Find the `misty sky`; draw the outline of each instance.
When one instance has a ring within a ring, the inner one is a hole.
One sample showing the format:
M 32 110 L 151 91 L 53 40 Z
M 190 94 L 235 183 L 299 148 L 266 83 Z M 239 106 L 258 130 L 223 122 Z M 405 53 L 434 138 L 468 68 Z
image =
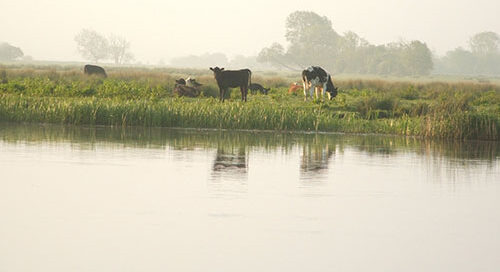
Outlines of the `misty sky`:
M 426 42 L 431 50 L 441 54 L 458 46 L 464 46 L 471 35 L 483 31 L 492 31 L 500 33 L 500 0 L 494 0 L 325 0 L 289 0 L 285 1 L 265 0 L 240 1 L 236 0 L 186 0 L 182 1 L 160 0 L 8 0 L 0 0 L 0 41 L 8 42 L 21 48 L 26 55 L 30 55 L 39 60 L 82 60 L 77 51 L 73 36 L 85 27 L 107 35 L 113 33 L 123 36 L 131 42 L 131 49 L 137 60 L 145 63 L 156 64 L 162 59 L 166 62 L 173 57 L 186 55 L 221 52 L 231 57 L 238 54 L 255 55 L 263 48 L 275 42 L 285 43 L 285 19 L 292 12 L 298 10 L 313 11 L 330 19 L 339 35 L 350 29 L 373 44 L 381 44 L 401 39 L 408 40 L 417 39 Z

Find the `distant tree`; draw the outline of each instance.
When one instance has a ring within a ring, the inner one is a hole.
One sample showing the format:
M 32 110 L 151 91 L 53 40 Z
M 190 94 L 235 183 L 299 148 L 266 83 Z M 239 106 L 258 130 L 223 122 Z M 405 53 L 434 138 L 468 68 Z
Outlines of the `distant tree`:
M 34 59 L 33 57 L 29 55 L 26 55 L 22 57 L 22 61 L 29 62 L 33 61 Z
M 261 50 L 257 58 L 258 62 L 267 62 L 279 67 L 295 70 L 302 69 L 310 65 L 322 66 L 331 72 L 384 74 L 401 75 L 424 75 L 429 74 L 433 67 L 433 61 L 431 52 L 425 43 L 418 41 L 413 41 L 408 43 L 403 41 L 376 46 L 371 44 L 366 40 L 360 37 L 355 32 L 349 31 L 340 36 L 332 27 L 332 23 L 327 17 L 321 16 L 313 12 L 303 11 L 297 11 L 290 14 L 286 20 L 286 32 L 285 37 L 288 43 L 287 49 L 277 43 Z
M 488 75 L 494 75 L 496 76 L 500 74 L 500 35 L 494 32 L 488 31 L 475 34 L 468 40 L 469 50 L 459 47 L 446 53 L 446 55 L 438 59 L 435 72 L 447 74 Z
M 95 31 L 87 29 L 83 29 L 75 36 L 75 40 L 77 44 L 77 48 L 82 57 L 89 60 L 97 63 L 100 59 L 101 60 L 108 58 L 109 54 L 109 44 L 107 39 L 103 36 Z
M 7 43 L 1 43 L 0 46 L 0 61 L 12 61 L 20 58 L 24 56 L 24 54 L 22 50 L 18 47 L 13 46 Z
M 297 11 L 290 14 L 286 20 L 286 31 L 285 38 L 289 44 L 286 50 L 282 45 L 275 43 L 269 47 L 261 50 L 258 57 L 258 62 L 267 62 L 279 67 L 295 70 L 302 69 L 310 65 L 318 65 L 333 69 L 335 60 L 338 53 L 338 44 L 340 36 L 333 30 L 331 21 L 327 17 L 319 15 L 313 12 L 305 11 Z
M 402 59 L 409 75 L 429 75 L 433 67 L 432 53 L 425 43 L 416 40 L 408 43 L 403 43 L 403 54 Z
M 216 66 L 223 67 L 227 66 L 229 62 L 227 56 L 222 53 L 206 53 L 199 56 L 195 55 L 173 58 L 170 60 L 170 64 L 175 67 L 203 68 L 206 68 Z
M 367 45 L 357 49 L 356 57 L 360 59 L 360 65 L 356 66 L 356 70 L 347 72 L 353 72 L 363 74 L 380 74 L 379 68 L 379 64 L 383 62 L 389 56 L 388 51 L 385 45 L 377 45 L 379 46 L 371 45 Z M 350 60 L 346 60 L 347 62 Z
M 446 55 L 439 60 L 440 68 L 439 72 L 443 73 L 456 74 L 473 74 L 476 66 L 477 59 L 472 52 L 465 49 L 461 47 L 455 49 L 446 53 Z
M 121 64 L 126 63 L 132 61 L 134 57 L 130 51 L 130 42 L 129 42 L 124 38 L 120 36 L 114 35 L 113 34 L 109 36 L 108 43 L 108 50 L 110 58 L 114 61 L 115 64 Z
M 228 68 L 233 69 L 250 68 L 248 69 L 255 70 L 265 70 L 270 68 L 269 65 L 264 64 L 257 61 L 257 56 L 250 56 L 236 55 L 229 61 Z
M 484 55 L 491 54 L 495 54 L 499 53 L 500 37 L 497 33 L 493 32 L 482 32 L 474 35 L 469 41 L 469 45 L 473 53 L 478 54 Z
M 334 61 L 337 72 L 360 73 L 366 73 L 362 71 L 367 70 L 366 63 L 367 59 L 366 58 L 366 50 L 370 45 L 366 40 L 360 37 L 356 33 L 349 31 L 343 34 L 345 35 L 339 37 L 337 49 L 338 53 Z
M 302 68 L 295 64 L 289 59 L 287 58 L 284 47 L 278 43 L 273 43 L 270 47 L 264 48 L 261 50 L 257 57 L 257 61 L 263 63 L 269 63 L 275 67 L 284 68 L 291 70 L 299 70 Z
M 476 34 L 470 38 L 469 43 L 470 48 L 476 60 L 474 68 L 474 74 L 493 75 L 498 75 L 500 72 L 500 37 L 497 33 L 493 32 L 482 32 Z
M 286 20 L 286 32 L 285 37 L 289 44 L 286 56 L 297 65 L 304 67 L 314 64 L 323 66 L 331 69 L 333 61 L 337 55 L 339 36 L 332 27 L 331 21 L 325 16 L 321 16 L 313 12 L 305 11 L 297 11 L 290 14 Z

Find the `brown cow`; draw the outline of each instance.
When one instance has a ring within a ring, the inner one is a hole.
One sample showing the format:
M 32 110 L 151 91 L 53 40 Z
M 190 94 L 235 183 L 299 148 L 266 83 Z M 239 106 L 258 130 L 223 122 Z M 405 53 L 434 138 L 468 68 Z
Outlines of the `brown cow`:
M 291 82 L 288 92 L 289 94 L 294 93 L 301 89 L 303 89 L 303 85 L 296 82 L 292 83 Z
M 185 80 L 182 78 L 179 79 L 174 81 L 176 82 L 175 87 L 173 93 L 179 96 L 195 97 L 199 96 L 201 92 L 198 88 L 189 86 L 186 85 L 186 80 Z

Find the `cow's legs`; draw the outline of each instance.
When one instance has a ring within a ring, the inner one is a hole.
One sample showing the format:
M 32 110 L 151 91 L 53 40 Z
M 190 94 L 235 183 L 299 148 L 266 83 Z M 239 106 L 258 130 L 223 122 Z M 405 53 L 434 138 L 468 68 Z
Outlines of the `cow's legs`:
M 307 101 L 307 94 L 306 83 L 307 82 L 303 81 L 303 87 L 304 97 L 304 101 Z
M 244 86 L 240 86 L 241 96 L 242 101 L 246 102 L 247 100 L 247 95 L 248 89 Z
M 223 102 L 224 102 L 225 98 L 226 89 L 224 88 L 220 88 L 220 101 Z
M 324 99 L 325 91 L 327 87 L 327 83 L 326 81 L 323 85 L 322 94 L 321 95 L 322 99 Z M 328 97 L 329 99 L 329 96 Z

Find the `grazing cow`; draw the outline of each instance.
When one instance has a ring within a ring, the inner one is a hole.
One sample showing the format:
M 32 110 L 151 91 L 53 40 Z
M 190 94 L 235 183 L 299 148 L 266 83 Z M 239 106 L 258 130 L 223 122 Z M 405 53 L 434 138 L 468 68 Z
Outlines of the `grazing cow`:
M 262 85 L 255 83 L 253 83 L 249 85 L 249 89 L 251 90 L 252 94 L 254 94 L 258 91 L 263 94 L 267 95 L 270 89 L 270 88 L 267 89 L 262 86 Z
M 185 81 L 187 86 L 192 87 L 198 87 L 202 85 L 202 84 L 199 83 L 193 78 L 188 77 Z
M 300 84 L 296 82 L 292 83 L 291 82 L 288 92 L 289 94 L 297 92 L 300 89 L 304 87 Z
M 315 95 L 318 99 L 318 89 L 322 88 L 321 97 L 324 97 L 325 92 L 327 93 L 329 100 L 330 100 L 337 95 L 337 88 L 333 84 L 331 77 L 325 70 L 320 67 L 316 66 L 310 66 L 302 72 L 302 77 L 304 92 L 305 100 L 307 100 L 307 90 L 309 90 L 309 94 L 313 99 L 313 90 L 315 90 Z
M 214 77 L 216 81 L 220 91 L 220 101 L 224 102 L 224 96 L 228 88 L 240 87 L 242 97 L 242 101 L 247 101 L 248 86 L 251 84 L 251 72 L 249 69 L 235 70 L 224 70 L 224 68 L 214 67 L 215 68 L 210 67 L 214 74 Z
M 88 64 L 84 66 L 84 74 L 89 75 L 96 75 L 100 76 L 107 77 L 107 75 L 105 71 L 102 67 L 94 65 L 90 65 Z

